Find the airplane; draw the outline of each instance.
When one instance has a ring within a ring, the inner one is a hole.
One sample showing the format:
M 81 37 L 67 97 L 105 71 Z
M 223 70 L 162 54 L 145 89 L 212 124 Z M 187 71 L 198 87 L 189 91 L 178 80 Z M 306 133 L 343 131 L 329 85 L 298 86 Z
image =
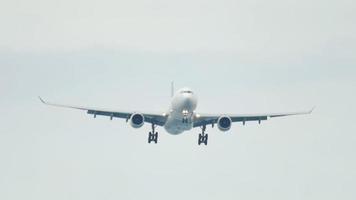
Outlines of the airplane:
M 191 130 L 191 129 L 200 127 L 201 131 L 198 138 L 198 145 L 202 144 L 207 145 L 208 143 L 208 135 L 206 132 L 206 126 L 211 125 L 213 129 L 215 124 L 216 124 L 219 130 L 225 132 L 230 130 L 233 122 L 242 122 L 243 126 L 247 121 L 258 121 L 259 125 L 264 120 L 271 118 L 298 115 L 311 114 L 314 108 L 308 111 L 298 112 L 294 112 L 262 114 L 201 114 L 196 112 L 197 104 L 197 98 L 195 93 L 189 88 L 183 88 L 179 90 L 174 94 L 174 87 L 172 83 L 171 95 L 172 97 L 171 104 L 167 112 L 155 113 L 135 112 L 131 112 L 103 109 L 93 108 L 78 106 L 66 105 L 48 102 L 39 97 L 40 101 L 44 104 L 52 106 L 83 110 L 92 115 L 96 118 L 98 115 L 110 117 L 110 121 L 114 118 L 120 118 L 125 119 L 134 128 L 141 128 L 146 123 L 151 124 L 152 131 L 149 132 L 148 137 L 148 143 L 158 143 L 158 132 L 155 131 L 157 126 L 163 127 L 169 134 L 176 135 L 182 134 L 183 132 Z

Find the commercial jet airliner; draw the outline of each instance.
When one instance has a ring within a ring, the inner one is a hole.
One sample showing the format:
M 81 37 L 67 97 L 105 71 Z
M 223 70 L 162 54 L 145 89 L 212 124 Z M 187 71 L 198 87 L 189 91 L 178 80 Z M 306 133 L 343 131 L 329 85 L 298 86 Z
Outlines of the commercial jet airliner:
M 198 138 L 198 145 L 204 144 L 208 145 L 208 134 L 206 133 L 206 127 L 211 124 L 213 128 L 216 123 L 219 130 L 224 132 L 230 130 L 231 126 L 233 122 L 242 122 L 243 126 L 248 121 L 258 121 L 258 123 L 269 118 L 288 116 L 295 115 L 310 114 L 313 110 L 302 112 L 279 113 L 269 114 L 202 114 L 195 111 L 197 107 L 197 98 L 195 94 L 191 89 L 187 88 L 180 89 L 174 94 L 173 85 L 172 88 L 172 99 L 171 104 L 167 112 L 157 113 L 131 112 L 120 111 L 92 108 L 77 106 L 65 105 L 46 102 L 40 97 L 41 102 L 47 105 L 83 110 L 93 115 L 95 119 L 97 115 L 108 116 L 111 120 L 114 118 L 123 118 L 134 128 L 139 128 L 143 126 L 145 122 L 151 124 L 152 131 L 148 135 L 148 143 L 152 142 L 157 143 L 158 141 L 158 134 L 155 130 L 158 125 L 164 127 L 167 132 L 173 135 L 178 135 L 193 128 L 200 127 L 201 131 Z

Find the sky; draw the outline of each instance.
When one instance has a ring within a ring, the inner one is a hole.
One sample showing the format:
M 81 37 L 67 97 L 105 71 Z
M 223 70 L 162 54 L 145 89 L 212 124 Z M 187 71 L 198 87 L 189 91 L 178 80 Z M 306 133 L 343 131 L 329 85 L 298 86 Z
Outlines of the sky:
M 354 118 L 356 97 L 356 13 L 356 2 L 349 0 L 302 0 L 238 1 L 184 0 L 176 1 L 144 0 L 122 1 L 65 0 L 61 1 L 45 0 L 0 0 L 0 106 L 2 113 L 0 119 L 0 200 L 37 200 L 146 199 L 204 199 L 208 200 L 221 199 L 231 200 L 284 199 L 355 199 L 356 173 L 356 142 Z M 261 123 L 249 122 L 244 126 L 237 122 L 227 134 L 209 126 L 209 146 L 197 146 L 199 129 L 195 129 L 178 136 L 169 135 L 160 127 L 158 145 L 147 143 L 149 124 L 140 129 L 133 129 L 123 120 L 100 117 L 94 118 L 81 111 L 48 107 L 39 102 L 38 95 L 52 102 L 142 112 L 166 112 L 170 103 L 170 81 L 175 81 L 176 88 L 190 86 L 199 97 L 197 113 L 255 113 L 301 111 L 317 106 L 311 115 L 272 119 Z

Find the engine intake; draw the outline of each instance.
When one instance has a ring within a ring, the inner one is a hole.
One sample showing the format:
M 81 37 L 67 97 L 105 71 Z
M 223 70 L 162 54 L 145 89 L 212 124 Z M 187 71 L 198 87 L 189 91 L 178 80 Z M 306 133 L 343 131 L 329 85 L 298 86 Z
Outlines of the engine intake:
M 144 116 L 142 114 L 136 113 L 134 114 L 132 114 L 130 118 L 130 123 L 133 128 L 139 128 L 143 126 L 144 124 Z
M 223 116 L 219 118 L 217 123 L 218 125 L 219 130 L 223 131 L 227 131 L 230 130 L 232 123 L 232 122 L 231 118 L 226 116 Z

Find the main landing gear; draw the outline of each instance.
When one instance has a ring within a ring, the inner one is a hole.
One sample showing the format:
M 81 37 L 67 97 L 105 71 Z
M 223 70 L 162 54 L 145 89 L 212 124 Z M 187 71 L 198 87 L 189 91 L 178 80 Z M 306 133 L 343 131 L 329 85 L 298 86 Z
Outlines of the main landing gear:
M 199 134 L 198 145 L 204 144 L 207 145 L 208 143 L 208 134 L 205 134 L 206 129 L 206 125 L 205 125 L 203 126 L 202 127 L 202 132 L 203 133 Z
M 156 125 L 154 124 L 152 124 L 152 132 L 149 132 L 148 141 L 148 143 L 155 142 L 157 145 L 158 139 L 158 132 L 155 132 L 155 129 Z

